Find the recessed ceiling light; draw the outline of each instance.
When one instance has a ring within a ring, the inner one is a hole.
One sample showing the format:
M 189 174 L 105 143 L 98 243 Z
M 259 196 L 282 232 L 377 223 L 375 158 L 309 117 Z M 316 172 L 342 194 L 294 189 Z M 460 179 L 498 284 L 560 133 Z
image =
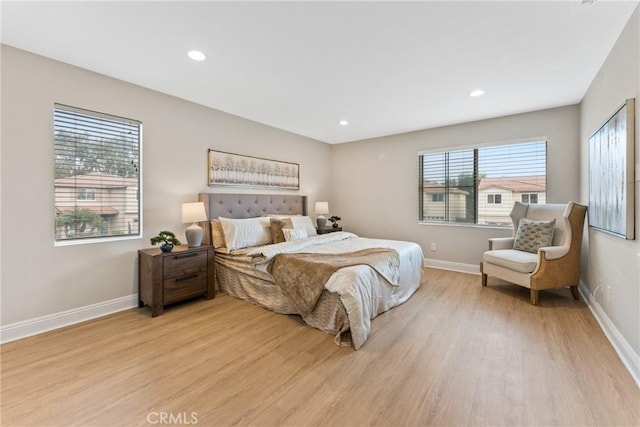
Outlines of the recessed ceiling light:
M 485 94 L 485 91 L 481 89 L 477 89 L 479 90 L 475 90 L 469 93 L 469 96 L 474 97 L 476 97 L 481 96 Z
M 206 55 L 203 53 L 199 51 L 195 50 L 191 50 L 188 52 L 188 56 L 192 59 L 196 61 L 203 61 L 206 59 Z
M 341 126 L 346 126 L 350 123 L 346 120 L 341 120 L 337 123 Z

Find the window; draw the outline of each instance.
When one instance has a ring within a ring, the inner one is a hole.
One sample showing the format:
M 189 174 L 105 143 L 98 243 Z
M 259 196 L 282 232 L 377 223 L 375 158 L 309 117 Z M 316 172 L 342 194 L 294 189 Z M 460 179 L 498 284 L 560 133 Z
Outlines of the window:
M 546 140 L 513 144 L 504 144 L 442 152 L 425 152 L 419 154 L 419 218 L 420 222 L 477 224 L 488 225 L 511 225 L 511 220 L 509 216 L 513 203 L 525 196 L 532 203 L 545 200 L 546 191 Z
M 138 121 L 56 104 L 54 110 L 54 184 L 55 244 L 63 244 L 112 239 L 140 237 L 142 220 L 140 195 L 141 187 L 140 172 L 142 124 Z
M 500 194 L 488 194 L 487 197 L 487 203 L 490 204 L 501 204 L 502 202 L 502 195 Z
M 79 200 L 95 200 L 95 190 L 93 189 L 82 188 L 78 188 L 77 192 L 77 196 L 76 199 Z
M 538 204 L 538 194 L 536 193 L 524 193 L 521 195 L 521 199 L 522 203 Z

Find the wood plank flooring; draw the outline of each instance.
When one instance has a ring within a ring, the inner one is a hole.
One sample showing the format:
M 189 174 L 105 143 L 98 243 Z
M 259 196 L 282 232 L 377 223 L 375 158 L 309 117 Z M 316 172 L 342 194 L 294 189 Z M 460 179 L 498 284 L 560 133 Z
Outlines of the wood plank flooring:
M 530 306 L 526 288 L 491 283 L 483 289 L 478 276 L 427 268 L 421 289 L 406 303 L 374 319 L 370 338 L 360 351 L 334 345 L 332 336 L 305 326 L 298 317 L 275 314 L 245 302 L 221 294 L 211 301 L 199 300 L 167 309 L 164 315 L 151 319 L 148 308 L 133 309 L 1 346 L 2 426 L 147 426 L 152 425 L 361 426 L 474 425 L 509 426 L 640 426 L 640 392 L 583 302 L 573 300 L 567 292 L 541 292 L 539 306 Z

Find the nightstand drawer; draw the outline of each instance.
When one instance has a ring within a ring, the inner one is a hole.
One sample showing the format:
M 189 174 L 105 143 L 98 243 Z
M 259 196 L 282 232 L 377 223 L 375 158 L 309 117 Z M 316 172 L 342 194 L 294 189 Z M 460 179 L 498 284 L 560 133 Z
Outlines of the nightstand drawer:
M 203 271 L 188 273 L 169 279 L 165 279 L 163 283 L 164 291 L 164 303 L 166 304 L 194 296 L 200 295 L 207 290 L 207 285 L 208 275 L 206 269 Z
M 198 251 L 196 252 L 177 253 L 165 257 L 163 265 L 163 276 L 165 280 L 197 273 L 204 272 L 206 276 L 207 266 L 207 251 Z

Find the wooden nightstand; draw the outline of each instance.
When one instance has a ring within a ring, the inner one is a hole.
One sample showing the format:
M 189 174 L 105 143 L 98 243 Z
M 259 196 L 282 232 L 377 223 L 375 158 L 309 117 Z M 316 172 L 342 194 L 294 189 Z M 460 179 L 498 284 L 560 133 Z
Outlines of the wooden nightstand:
M 201 295 L 208 299 L 215 298 L 214 279 L 214 260 L 215 254 L 213 246 L 204 246 L 189 248 L 185 245 L 174 247 L 173 252 L 165 253 L 158 248 L 143 249 L 138 251 L 139 265 L 139 279 L 138 283 L 139 297 L 139 307 L 146 305 L 150 306 L 153 318 L 161 314 L 165 305 L 181 301 Z
M 315 229 L 317 230 L 317 234 L 321 235 L 322 234 L 326 234 L 334 232 L 342 231 L 342 227 L 332 228 L 334 227 L 325 227 L 327 228 Z

